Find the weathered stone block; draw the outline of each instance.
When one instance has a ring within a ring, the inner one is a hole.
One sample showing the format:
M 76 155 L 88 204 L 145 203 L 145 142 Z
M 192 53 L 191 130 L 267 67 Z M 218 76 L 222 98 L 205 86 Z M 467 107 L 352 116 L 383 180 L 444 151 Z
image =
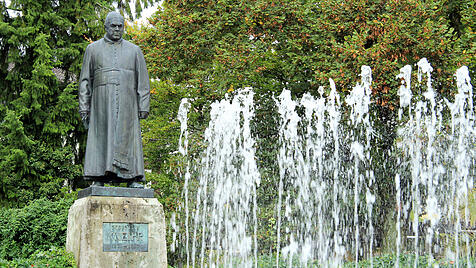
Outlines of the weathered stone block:
M 78 267 L 116 268 L 137 267 L 148 267 L 159 268 L 167 268 L 165 232 L 165 219 L 162 205 L 154 198 L 111 197 L 101 196 L 88 196 L 75 201 L 69 211 L 66 249 L 74 254 Z

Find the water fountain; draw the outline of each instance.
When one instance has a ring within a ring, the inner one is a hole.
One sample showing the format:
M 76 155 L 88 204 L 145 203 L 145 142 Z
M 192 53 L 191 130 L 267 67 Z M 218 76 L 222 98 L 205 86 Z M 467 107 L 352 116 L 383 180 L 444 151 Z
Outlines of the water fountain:
M 287 267 L 307 267 L 318 264 L 327 267 L 343 266 L 350 259 L 356 263 L 362 259 L 371 259 L 375 253 L 374 206 L 376 199 L 372 141 L 379 138 L 375 132 L 370 110 L 372 73 L 370 67 L 362 65 L 361 80 L 342 102 L 332 79 L 327 95 L 323 86 L 319 90 L 319 96 L 303 95 L 301 99 L 293 99 L 287 89 L 274 99 L 280 117 L 279 138 L 280 149 L 276 157 L 279 168 L 279 182 L 277 186 L 276 214 L 277 218 L 275 263 L 277 267 L 284 262 Z M 403 82 L 398 92 L 401 106 L 398 113 L 399 126 L 393 154 L 399 166 L 393 168 L 395 192 L 395 244 L 397 259 L 395 266 L 399 267 L 398 256 L 409 249 L 416 254 L 415 268 L 419 255 L 429 256 L 430 262 L 440 257 L 453 258 L 458 267 L 460 260 L 470 261 L 470 238 L 466 230 L 470 228 L 469 195 L 473 194 L 476 158 L 476 133 L 472 91 L 467 67 L 459 68 L 455 76 L 458 91 L 453 102 L 441 97 L 433 90 L 431 76 L 432 66 L 423 58 L 418 64 L 418 88 L 424 88 L 423 99 L 417 99 L 412 96 L 411 81 L 412 67 L 405 66 L 397 77 Z M 193 267 L 257 267 L 258 260 L 257 221 L 257 191 L 261 181 L 255 157 L 255 142 L 251 134 L 250 123 L 253 116 L 253 92 L 247 88 L 212 105 L 210 122 L 205 134 L 207 148 L 195 169 L 198 175 L 192 203 L 188 201 L 191 176 L 188 166 L 185 175 L 184 204 L 185 224 L 184 236 L 187 265 Z M 179 117 L 182 123 L 181 154 L 187 155 L 186 109 L 188 102 L 184 100 Z M 454 241 L 456 247 L 447 246 Z
M 421 252 L 429 255 L 430 259 L 434 259 L 434 255 L 445 255 L 459 265 L 459 258 L 464 255 L 469 263 L 470 249 L 468 233 L 463 231 L 462 226 L 469 228 L 468 198 L 471 190 L 474 186 L 475 142 L 475 132 L 472 88 L 467 67 L 459 68 L 455 75 L 458 90 L 453 104 L 445 98 L 438 100 L 432 87 L 431 80 L 432 66 L 423 58 L 418 64 L 418 82 L 421 82 L 426 74 L 426 90 L 423 94 L 424 99 L 418 101 L 412 106 L 409 90 L 411 66 L 405 66 L 398 77 L 404 78 L 399 94 L 403 104 L 399 113 L 400 117 L 406 108 L 408 120 L 404 122 L 399 130 L 400 139 L 396 147 L 403 153 L 399 161 L 404 167 L 397 176 L 396 181 L 397 193 L 404 191 L 411 193 L 406 200 L 396 200 L 401 204 L 398 216 L 399 223 L 404 220 L 410 222 L 413 242 L 413 249 L 417 256 Z M 401 189 L 400 180 L 403 176 L 410 181 L 406 188 Z M 460 235 L 466 243 L 464 253 L 460 252 Z M 447 248 L 439 248 L 443 245 L 448 244 L 454 239 L 455 249 Z M 401 244 L 401 236 L 397 242 L 399 249 Z M 445 109 L 449 110 L 450 118 L 445 113 Z M 465 209 L 460 209 L 461 204 Z
M 337 266 L 342 265 L 346 254 L 353 254 L 356 260 L 365 253 L 369 258 L 372 254 L 373 241 L 372 208 L 375 198 L 371 190 L 374 179 L 370 155 L 370 140 L 372 136 L 372 124 L 369 117 L 371 71 L 368 66 L 363 66 L 361 74 L 362 82 L 357 84 L 345 100 L 351 109 L 350 117 L 345 126 L 342 125 L 341 103 L 334 82 L 330 79 L 331 91 L 327 100 L 322 95 L 323 89 L 320 90 L 321 96 L 317 100 L 308 94 L 303 95 L 300 104 L 304 109 L 305 116 L 301 119 L 296 112 L 297 103 L 291 99 L 289 90 L 284 90 L 277 101 L 281 118 L 281 127 L 280 134 L 282 146 L 278 158 L 280 165 L 280 186 L 286 179 L 292 186 L 288 188 L 286 195 L 285 215 L 286 235 L 289 242 L 282 248 L 283 257 L 287 259 L 290 267 L 293 256 L 299 256 L 299 266 L 305 266 L 314 260 L 319 260 L 322 265 Z M 302 136 L 297 135 L 300 122 L 306 130 Z M 279 200 L 283 195 L 280 187 Z M 361 229 L 366 229 L 365 233 L 360 233 Z M 362 210 L 368 212 L 361 215 Z M 366 246 L 361 245 L 363 239 Z M 280 247 L 278 247 L 278 259 Z
M 198 189 L 193 207 L 188 205 L 188 188 L 184 191 L 186 220 L 185 243 L 187 249 L 187 265 L 192 267 L 199 266 L 215 267 L 219 265 L 251 267 L 256 266 L 257 250 L 256 230 L 257 220 L 256 189 L 259 185 L 260 179 L 254 156 L 254 144 L 250 129 L 250 121 L 253 115 L 253 92 L 248 89 L 244 89 L 231 100 L 225 99 L 212 105 L 210 122 L 205 134 L 205 140 L 209 144 L 199 167 Z M 185 176 L 185 185 L 188 186 L 191 172 L 187 169 Z M 187 136 L 186 127 L 182 125 L 182 138 Z M 193 218 L 193 227 L 188 225 L 189 216 Z M 185 145 L 180 151 L 186 156 Z M 185 122 L 184 117 L 180 116 L 180 122 Z

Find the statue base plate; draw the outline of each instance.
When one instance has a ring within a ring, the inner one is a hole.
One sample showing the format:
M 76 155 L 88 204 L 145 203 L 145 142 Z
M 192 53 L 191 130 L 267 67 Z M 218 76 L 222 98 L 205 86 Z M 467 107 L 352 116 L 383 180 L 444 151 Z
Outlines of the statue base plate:
M 83 198 L 89 196 L 101 196 L 122 197 L 126 197 L 149 198 L 154 198 L 154 190 L 152 189 L 135 188 L 117 187 L 92 186 L 84 189 L 78 192 L 78 199 Z

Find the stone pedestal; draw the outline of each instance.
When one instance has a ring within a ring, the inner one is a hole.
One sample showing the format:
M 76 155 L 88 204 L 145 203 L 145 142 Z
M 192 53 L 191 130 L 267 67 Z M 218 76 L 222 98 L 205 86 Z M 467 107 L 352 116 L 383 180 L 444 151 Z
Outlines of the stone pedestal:
M 90 187 L 78 195 L 83 198 L 77 199 L 69 211 L 66 249 L 74 254 L 78 267 L 99 268 L 147 267 L 160 268 L 167 268 L 165 236 L 166 232 L 164 212 L 161 204 L 154 198 L 137 196 L 150 196 L 147 190 L 122 188 L 123 192 L 118 186 L 113 189 L 115 196 L 107 196 L 107 187 Z

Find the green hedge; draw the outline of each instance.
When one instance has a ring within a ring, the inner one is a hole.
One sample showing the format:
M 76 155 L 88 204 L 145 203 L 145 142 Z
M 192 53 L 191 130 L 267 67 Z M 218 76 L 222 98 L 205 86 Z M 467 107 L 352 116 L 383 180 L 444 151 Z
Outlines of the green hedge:
M 51 247 L 64 247 L 66 239 L 67 221 L 68 211 L 73 202 L 73 197 L 56 201 L 44 199 L 40 199 L 33 201 L 28 205 L 22 208 L 0 209 L 0 240 L 0 258 L 9 261 L 16 259 L 30 258 L 32 255 L 37 256 L 43 252 L 49 252 Z
M 75 262 L 74 257 L 72 253 L 67 253 L 64 248 L 53 247 L 48 250 L 43 251 L 39 250 L 37 251 L 28 258 L 24 258 L 14 259 L 10 261 L 4 260 L 0 260 L 0 267 L 18 268 L 23 267 L 36 267 L 40 268 L 47 267 L 63 268 L 70 267 L 72 268 L 75 267 Z
M 358 267 L 366 268 L 367 267 L 394 267 L 397 259 L 396 254 L 384 254 L 386 255 L 377 256 L 371 259 L 363 260 L 358 263 Z M 258 257 L 258 267 L 264 268 L 271 267 L 276 267 L 276 255 L 264 255 Z M 415 261 L 416 255 L 408 253 L 404 253 L 399 255 L 399 267 L 413 267 Z M 449 260 L 441 259 L 433 262 L 433 267 L 455 267 L 455 262 Z M 418 258 L 417 267 L 428 267 L 431 262 L 430 258 L 427 256 L 419 256 Z M 459 263 L 460 267 L 474 267 L 476 264 L 476 258 L 471 258 L 470 260 L 471 266 L 467 262 L 466 258 L 460 258 Z M 281 258 L 279 262 L 279 268 L 289 267 L 289 262 Z M 303 265 L 299 263 L 298 258 L 295 258 L 290 266 L 295 267 L 302 267 Z M 310 261 L 307 267 L 326 267 L 324 266 L 319 266 L 318 261 Z M 355 267 L 355 262 L 347 262 L 342 266 L 345 268 Z
M 360 261 L 358 267 L 377 267 L 394 267 L 396 262 L 397 258 L 395 254 L 387 254 L 372 258 L 372 265 L 370 259 L 366 260 Z M 455 267 L 455 261 L 447 260 L 446 259 L 434 260 L 432 261 L 429 256 L 418 256 L 417 267 L 449 267 Z M 399 255 L 399 267 L 413 267 L 416 259 L 416 255 L 412 254 L 405 253 Z M 469 260 L 472 266 L 468 265 L 466 258 L 459 258 L 459 267 L 471 267 L 476 265 L 476 259 L 472 258 Z M 346 263 L 345 267 L 355 267 L 355 263 L 353 262 L 351 263 Z

